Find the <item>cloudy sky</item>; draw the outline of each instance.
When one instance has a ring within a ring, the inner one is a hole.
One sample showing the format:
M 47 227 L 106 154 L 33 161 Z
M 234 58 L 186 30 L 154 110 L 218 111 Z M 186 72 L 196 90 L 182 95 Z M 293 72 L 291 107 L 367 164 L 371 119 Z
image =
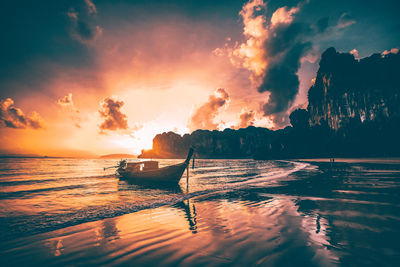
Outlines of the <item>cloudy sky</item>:
M 400 7 L 397 1 L 363 1 L 347 0 L 329 1 L 315 0 L 305 1 L 249 0 L 158 1 L 51 0 L 47 1 L 2 1 L 0 5 L 0 25 L 2 34 L 0 46 L 0 153 L 30 153 L 53 156 L 82 156 L 115 153 L 139 153 L 142 148 L 150 148 L 155 134 L 165 131 L 173 131 L 182 134 L 198 129 L 213 129 L 236 128 L 254 125 L 277 129 L 286 126 L 290 110 L 307 105 L 307 91 L 316 72 L 321 52 L 332 46 L 341 52 L 350 52 L 359 58 L 386 51 L 397 52 L 400 45 L 398 14 Z

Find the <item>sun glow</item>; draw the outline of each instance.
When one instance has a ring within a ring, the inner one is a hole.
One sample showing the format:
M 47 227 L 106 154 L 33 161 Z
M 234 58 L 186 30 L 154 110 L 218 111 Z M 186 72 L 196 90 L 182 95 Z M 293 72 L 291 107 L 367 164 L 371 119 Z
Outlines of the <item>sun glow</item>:
M 38 112 L 43 119 L 45 127 L 38 129 L 22 129 L 4 128 L 0 129 L 0 151 L 7 153 L 27 153 L 51 156 L 68 156 L 87 157 L 119 153 L 140 154 L 143 149 L 151 149 L 154 136 L 165 132 L 172 131 L 182 135 L 189 132 L 188 125 L 195 110 L 202 106 L 217 88 L 225 88 L 232 100 L 227 109 L 221 109 L 214 122 L 218 125 L 236 120 L 243 106 L 258 106 L 258 93 L 250 94 L 250 90 L 242 91 L 249 83 L 248 79 L 237 75 L 237 68 L 226 58 L 214 55 L 211 51 L 225 43 L 225 30 L 206 23 L 192 23 L 183 18 L 170 21 L 153 21 L 144 27 L 129 20 L 111 24 L 104 23 L 101 37 L 86 45 L 95 59 L 95 63 L 77 69 L 55 63 L 37 62 L 38 66 L 51 70 L 48 80 L 40 86 L 41 90 L 30 90 L 20 95 L 11 96 L 17 106 L 27 114 Z M 233 122 L 225 127 L 232 127 Z
M 131 134 L 114 135 L 109 139 L 111 144 L 118 150 L 119 149 L 128 151 L 133 154 L 139 155 L 143 149 L 147 150 L 152 148 L 153 139 L 157 134 L 168 131 L 172 131 L 181 134 L 187 133 L 188 129 L 185 127 L 177 127 L 171 128 L 171 126 L 168 127 L 167 125 L 173 125 L 166 122 L 164 123 L 165 125 L 155 122 L 150 122 L 145 124 L 139 129 Z

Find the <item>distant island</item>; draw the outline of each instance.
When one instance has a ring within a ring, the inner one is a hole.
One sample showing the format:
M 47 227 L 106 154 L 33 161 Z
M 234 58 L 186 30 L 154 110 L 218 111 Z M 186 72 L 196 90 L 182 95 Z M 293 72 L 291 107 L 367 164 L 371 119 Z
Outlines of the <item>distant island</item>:
M 198 130 L 182 136 L 173 132 L 159 134 L 154 137 L 152 149 L 143 151 L 139 157 L 146 158 L 184 158 L 189 148 L 194 147 L 196 152 L 196 156 L 202 158 L 243 158 L 266 159 L 330 157 L 385 157 L 400 156 L 400 54 L 391 53 L 385 54 L 374 54 L 369 57 L 358 60 L 350 53 L 338 53 L 332 46 L 322 54 L 316 78 L 308 93 L 308 109 L 297 109 L 290 114 L 290 120 L 291 126 L 275 131 L 264 128 L 252 126 L 239 130 L 227 129 L 220 131 Z
M 110 154 L 106 155 L 103 155 L 98 158 L 105 159 L 113 159 L 130 158 L 137 158 L 137 156 L 136 155 L 128 154 Z

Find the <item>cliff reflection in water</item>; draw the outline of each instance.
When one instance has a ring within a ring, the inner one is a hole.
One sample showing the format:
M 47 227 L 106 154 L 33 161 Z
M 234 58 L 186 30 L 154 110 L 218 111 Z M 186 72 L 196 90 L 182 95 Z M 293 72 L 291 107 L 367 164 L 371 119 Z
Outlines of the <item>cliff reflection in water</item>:
M 272 198 L 261 195 L 254 201 L 255 193 L 240 192 L 240 195 L 228 194 L 229 200 L 222 196 L 210 196 L 196 203 L 196 217 L 193 218 L 187 203 L 179 203 L 173 207 L 163 207 L 153 210 L 146 210 L 98 222 L 89 223 L 57 231 L 50 234 L 42 234 L 32 239 L 25 239 L 21 245 L 28 246 L 30 250 L 24 250 L 25 258 L 36 264 L 62 264 L 73 265 L 77 263 L 94 264 L 126 264 L 131 263 L 137 266 L 145 266 L 156 264 L 160 266 L 189 265 L 200 266 L 206 264 L 223 265 L 227 264 L 244 265 L 257 263 L 263 265 L 289 265 L 294 262 L 306 265 L 324 265 L 329 264 L 336 259 L 318 240 L 310 238 L 309 228 L 310 222 L 298 214 L 295 203 L 288 197 Z M 46 253 L 47 248 L 42 245 L 50 239 L 62 241 L 62 250 L 55 248 L 50 254 Z M 21 258 L 12 258 L 19 252 L 7 254 L 13 262 L 18 262 Z M 320 258 L 314 259 L 317 252 Z M 248 201 L 246 195 L 253 199 Z

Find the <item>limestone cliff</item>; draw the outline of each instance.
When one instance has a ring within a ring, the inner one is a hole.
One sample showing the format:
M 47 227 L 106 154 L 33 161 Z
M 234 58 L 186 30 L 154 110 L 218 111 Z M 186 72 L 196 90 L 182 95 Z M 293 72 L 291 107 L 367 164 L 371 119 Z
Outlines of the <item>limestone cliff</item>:
M 325 120 L 332 129 L 339 129 L 353 119 L 360 120 L 361 122 L 379 120 L 396 117 L 400 116 L 400 55 L 390 53 L 385 55 L 375 54 L 369 57 L 357 60 L 350 53 L 339 53 L 333 48 L 329 48 L 322 55 L 318 72 L 314 84 L 310 89 L 308 93 L 308 99 L 309 103 L 308 108 L 312 125 L 319 124 Z
M 358 60 L 348 53 L 339 53 L 333 48 L 329 48 L 322 55 L 314 85 L 310 89 L 308 95 L 309 104 L 307 110 L 294 110 L 290 116 L 291 126 L 275 131 L 251 126 L 247 128 L 237 130 L 227 129 L 220 131 L 197 130 L 192 133 L 181 136 L 171 132 L 159 134 L 153 139 L 153 150 L 143 151 L 141 157 L 165 158 L 184 158 L 189 148 L 194 146 L 197 157 L 206 158 L 248 158 L 265 159 L 327 157 L 336 156 L 356 157 L 379 156 L 400 156 L 400 139 L 397 135 L 400 131 L 400 55 L 391 53 L 385 54 L 375 54 L 369 57 Z
M 197 130 L 190 134 L 186 134 L 182 136 L 172 132 L 157 134 L 153 140 L 153 150 L 143 151 L 141 157 L 168 158 L 184 158 L 189 148 L 194 146 L 197 157 L 208 158 L 250 158 L 257 154 L 259 150 L 266 150 L 271 148 L 271 139 L 272 131 L 266 129 L 251 126 L 247 128 L 237 130 L 227 129 L 220 131 Z

